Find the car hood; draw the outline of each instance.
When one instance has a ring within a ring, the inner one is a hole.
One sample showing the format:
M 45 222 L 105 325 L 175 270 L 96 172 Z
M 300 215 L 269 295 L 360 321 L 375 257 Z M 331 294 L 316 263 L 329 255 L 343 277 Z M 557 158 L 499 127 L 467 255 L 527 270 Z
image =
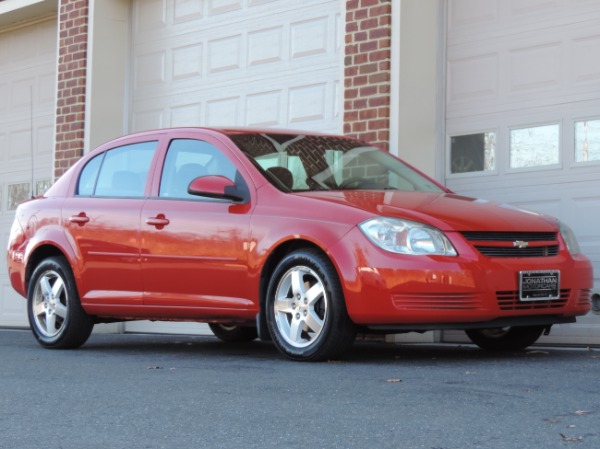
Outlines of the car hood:
M 305 192 L 298 195 L 326 202 L 340 204 L 359 209 L 374 215 L 407 219 L 431 225 L 445 231 L 498 231 L 513 232 L 517 231 L 540 232 L 554 232 L 558 229 L 556 220 L 546 215 L 487 200 L 477 199 L 444 192 L 439 193 L 394 191 L 381 192 L 377 191 L 356 190 L 354 191 Z

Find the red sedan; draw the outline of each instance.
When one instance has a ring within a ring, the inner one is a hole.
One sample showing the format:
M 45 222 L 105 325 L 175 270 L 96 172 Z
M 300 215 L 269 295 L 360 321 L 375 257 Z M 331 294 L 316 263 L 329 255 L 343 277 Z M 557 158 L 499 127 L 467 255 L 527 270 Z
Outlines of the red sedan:
M 75 348 L 86 342 L 95 323 L 145 319 L 207 322 L 217 337 L 227 341 L 270 339 L 285 356 L 299 360 L 321 360 L 339 356 L 352 346 L 356 332 L 394 333 L 440 329 L 464 329 L 474 343 L 489 350 L 516 350 L 529 346 L 556 323 L 571 323 L 591 309 L 592 268 L 588 259 L 582 255 L 571 229 L 554 218 L 500 204 L 456 195 L 402 161 L 363 142 L 347 138 L 290 131 L 182 128 L 145 132 L 116 139 L 87 154 L 42 196 L 19 206 L 9 239 L 8 266 L 12 286 L 28 300 L 28 314 L 33 334 L 40 344 L 49 348 Z

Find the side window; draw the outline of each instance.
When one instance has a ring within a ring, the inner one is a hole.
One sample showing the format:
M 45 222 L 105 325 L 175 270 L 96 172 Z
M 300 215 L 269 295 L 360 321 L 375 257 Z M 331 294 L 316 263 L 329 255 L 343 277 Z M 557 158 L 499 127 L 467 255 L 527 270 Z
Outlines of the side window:
M 90 194 L 97 196 L 124 197 L 143 197 L 147 178 L 151 162 L 157 145 L 156 141 L 126 145 L 112 149 L 104 153 L 103 159 L 99 156 L 91 160 L 83 170 L 79 180 L 78 195 Z M 93 174 L 98 173 L 96 178 Z M 95 162 L 97 158 L 100 162 Z M 90 180 L 95 179 L 95 183 Z M 96 163 L 99 167 L 95 168 Z
M 222 154 L 220 150 L 208 142 L 190 139 L 177 139 L 170 142 L 164 164 L 161 179 L 159 197 L 199 199 L 199 197 L 187 193 L 188 184 L 194 179 L 201 176 L 216 175 L 224 176 L 237 182 L 239 175 L 236 168 L 230 160 Z
M 77 195 L 84 196 L 89 196 L 93 195 L 100 167 L 102 163 L 104 157 L 106 153 L 102 153 L 89 161 L 86 165 L 81 172 L 77 188 Z

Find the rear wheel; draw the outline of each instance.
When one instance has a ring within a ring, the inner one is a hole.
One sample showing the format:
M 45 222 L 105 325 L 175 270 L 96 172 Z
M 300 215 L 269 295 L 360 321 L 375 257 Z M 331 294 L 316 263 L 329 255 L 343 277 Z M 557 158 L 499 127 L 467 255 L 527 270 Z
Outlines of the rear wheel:
M 465 331 L 470 340 L 478 346 L 483 349 L 495 351 L 514 351 L 524 349 L 537 341 L 544 331 L 545 326 L 531 326 L 527 327 L 513 327 L 482 329 L 474 329 Z
M 256 328 L 252 327 L 245 327 L 233 325 L 209 323 L 209 327 L 216 337 L 225 342 L 248 342 L 257 338 L 258 336 Z
M 289 358 L 296 360 L 315 361 L 338 357 L 352 346 L 355 336 L 355 327 L 348 315 L 340 282 L 335 269 L 327 257 L 315 250 L 305 249 L 295 251 L 286 256 L 277 266 L 272 275 L 267 292 L 266 311 L 267 323 L 272 339 L 279 350 Z
M 85 312 L 81 306 L 73 275 L 70 267 L 63 257 L 52 257 L 41 261 L 34 271 L 28 287 L 28 317 L 33 334 L 39 343 L 46 348 L 65 349 L 78 347 L 86 342 L 94 326 L 94 322 Z

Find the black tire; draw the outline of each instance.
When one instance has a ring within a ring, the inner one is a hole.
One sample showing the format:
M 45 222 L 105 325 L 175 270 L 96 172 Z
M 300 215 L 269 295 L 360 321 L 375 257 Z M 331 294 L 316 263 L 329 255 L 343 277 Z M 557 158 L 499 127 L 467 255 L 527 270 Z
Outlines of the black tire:
M 535 343 L 545 330 L 545 326 L 530 326 L 528 327 L 516 327 L 483 329 L 474 329 L 465 331 L 470 340 L 482 349 L 493 351 L 517 351 L 522 350 Z
M 236 342 L 249 342 L 256 339 L 258 335 L 256 327 L 245 327 L 239 326 L 213 323 L 209 323 L 209 327 L 216 337 L 225 342 L 235 343 Z
M 54 349 L 66 349 L 77 348 L 86 342 L 94 326 L 93 320 L 86 314 L 81 305 L 74 278 L 70 267 L 65 259 L 61 257 L 51 257 L 41 261 L 34 271 L 28 286 L 28 317 L 32 332 L 37 341 L 44 347 Z
M 269 332 L 277 348 L 288 358 L 301 361 L 317 361 L 338 358 L 352 346 L 356 334 L 355 327 L 348 315 L 340 282 L 336 271 L 329 259 L 317 250 L 311 249 L 304 249 L 291 252 L 279 262 L 270 279 L 266 299 L 266 315 Z

